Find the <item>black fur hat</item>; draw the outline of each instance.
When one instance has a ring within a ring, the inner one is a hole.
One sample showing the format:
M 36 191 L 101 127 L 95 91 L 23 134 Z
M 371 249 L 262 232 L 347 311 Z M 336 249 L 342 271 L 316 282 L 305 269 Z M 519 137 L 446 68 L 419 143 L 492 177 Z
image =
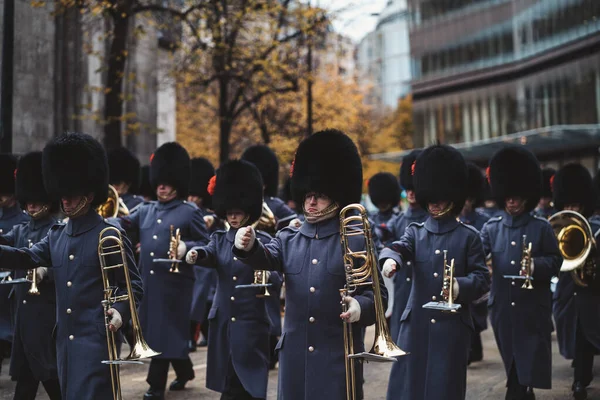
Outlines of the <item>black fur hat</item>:
M 297 204 L 303 204 L 305 195 L 312 191 L 322 193 L 328 196 L 341 207 L 354 203 L 360 202 L 362 191 L 362 164 L 358 151 L 352 139 L 339 130 L 329 129 L 315 133 L 302 141 L 297 150 L 291 172 L 292 195 Z
M 265 187 L 264 192 L 265 196 L 277 196 L 277 192 L 279 183 L 279 163 L 276 155 L 268 146 L 262 145 L 255 145 L 246 149 L 240 158 L 254 164 L 259 170 L 262 176 Z
M 542 169 L 542 188 L 541 197 L 552 198 L 553 196 L 553 192 L 551 182 L 552 177 L 556 174 L 556 170 L 552 168 L 546 168 Z
M 448 201 L 453 203 L 454 207 L 452 213 L 457 214 L 462 210 L 467 194 L 467 165 L 462 155 L 458 150 L 446 145 L 434 145 L 425 149 L 418 157 L 415 166 L 415 170 L 413 178 L 416 198 L 417 202 L 425 209 L 427 209 L 427 204 L 442 201 Z
M 371 202 L 376 206 L 388 204 L 394 207 L 400 202 L 400 186 L 397 179 L 392 173 L 380 172 L 371 177 L 368 182 L 368 189 Z
M 52 202 L 44 187 L 42 171 L 42 151 L 28 153 L 19 159 L 16 172 L 15 192 L 22 209 L 26 209 L 26 203 L 39 203 L 48 204 L 57 202 Z
M 580 204 L 583 208 L 582 215 L 589 217 L 593 213 L 596 200 L 595 198 L 596 194 L 594 188 L 593 181 L 590 172 L 583 165 L 576 163 L 570 163 L 559 169 L 553 180 L 553 199 L 555 207 L 560 211 L 567 205 L 572 204 Z
M 522 146 L 516 145 L 510 145 L 496 152 L 491 159 L 487 173 L 493 195 L 500 209 L 505 209 L 505 199 L 511 196 L 521 197 L 526 200 L 525 209 L 527 213 L 536 208 L 541 195 L 542 180 L 541 169 L 538 161 L 534 154 L 529 150 Z
M 136 156 L 131 151 L 124 147 L 120 147 L 108 152 L 107 156 L 109 165 L 109 183 L 114 184 L 124 182 L 130 185 L 129 192 L 132 193 L 138 193 L 140 182 L 140 163 Z
M 153 199 L 157 198 L 156 197 L 156 191 L 152 187 L 150 183 L 150 167 L 148 165 L 141 167 L 141 181 L 139 189 L 137 194 Z
M 191 171 L 190 158 L 188 152 L 179 144 L 175 142 L 168 142 L 159 147 L 154 153 L 151 158 L 150 171 L 150 182 L 154 192 L 159 184 L 167 184 L 173 186 L 177 191 L 177 197 L 185 199 L 188 195 Z
M 202 207 L 211 208 L 211 197 L 207 190 L 209 181 L 215 174 L 215 169 L 211 162 L 205 158 L 193 158 L 191 161 L 191 176 L 189 190 L 190 195 L 201 197 L 203 202 Z
M 414 190 L 412 169 L 412 165 L 416 160 L 418 156 L 422 153 L 422 149 L 416 149 L 409 153 L 407 156 L 403 158 L 399 173 L 400 185 L 403 190 Z
M 42 159 L 44 186 L 49 196 L 52 201 L 59 201 L 61 197 L 83 195 L 94 192 L 95 196 L 91 206 L 95 207 L 105 202 L 108 195 L 108 163 L 105 150 L 97 140 L 87 134 L 79 133 L 67 133 L 51 140 L 44 148 Z
M 15 193 L 15 170 L 17 167 L 17 159 L 14 155 L 5 153 L 0 155 L 0 194 L 9 195 Z
M 257 167 L 253 164 L 243 160 L 232 160 L 225 163 L 217 170 L 212 199 L 214 210 L 218 217 L 225 220 L 227 210 L 240 209 L 249 215 L 249 222 L 252 223 L 259 219 L 262 213 L 263 193 L 263 183 L 261 174 Z
M 285 181 L 280 193 L 279 197 L 285 202 L 287 202 L 291 200 L 293 200 L 291 190 L 291 178 L 288 177 Z
M 468 162 L 467 165 L 468 171 L 467 194 L 467 198 L 474 199 L 474 203 L 473 207 L 477 208 L 481 206 L 484 200 L 485 180 L 484 176 L 481 170 L 478 166 L 473 163 Z

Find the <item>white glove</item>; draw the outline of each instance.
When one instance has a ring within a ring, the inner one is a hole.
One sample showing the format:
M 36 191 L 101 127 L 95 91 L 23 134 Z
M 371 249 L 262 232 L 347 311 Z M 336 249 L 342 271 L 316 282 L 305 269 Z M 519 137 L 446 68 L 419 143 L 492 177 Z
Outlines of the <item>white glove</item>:
M 291 220 L 288 225 L 289 227 L 300 228 L 302 224 L 302 222 L 299 218 L 295 218 Z
M 111 308 L 107 311 L 107 315 L 112 317 L 111 318 L 109 322 L 109 328 L 112 332 L 116 332 L 119 328 L 120 329 L 123 323 L 122 318 L 118 310 L 114 309 L 115 308 Z
M 41 282 L 47 275 L 48 271 L 47 267 L 37 267 L 35 273 L 36 273 L 37 283 Z
M 456 278 L 454 278 L 453 283 L 453 301 L 454 299 L 455 301 L 459 294 L 459 286 L 458 282 Z
M 340 317 L 350 323 L 355 323 L 360 319 L 361 311 L 360 303 L 352 297 L 346 296 L 344 299 L 344 301 L 348 306 L 347 312 L 341 314 Z
M 196 250 L 192 249 L 187 253 L 186 258 L 185 260 L 187 264 L 193 265 L 195 264 L 198 257 L 198 254 Z
M 245 251 L 249 251 L 253 248 L 256 238 L 256 234 L 254 229 L 250 226 L 238 229 L 236 233 L 235 240 L 234 244 L 237 249 Z
M 181 260 L 182 259 L 183 259 L 186 254 L 187 248 L 187 247 L 185 243 L 186 242 L 180 241 L 178 246 L 177 249 L 177 259 Z
M 382 270 L 383 275 L 388 278 L 389 278 L 393 277 L 397 269 L 397 263 L 391 258 L 389 258 L 385 260 Z

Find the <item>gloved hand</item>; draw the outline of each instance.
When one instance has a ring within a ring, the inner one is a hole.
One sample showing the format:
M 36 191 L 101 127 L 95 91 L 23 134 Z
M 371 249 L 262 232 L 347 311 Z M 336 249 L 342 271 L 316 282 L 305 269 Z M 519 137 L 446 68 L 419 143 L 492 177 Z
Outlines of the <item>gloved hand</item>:
M 256 238 L 256 234 L 254 229 L 250 226 L 238 229 L 236 233 L 234 245 L 240 250 L 247 251 L 251 250 L 253 248 Z
M 178 246 L 177 249 L 177 259 L 181 260 L 186 255 L 187 247 L 184 241 L 180 241 Z
M 295 218 L 291 220 L 288 225 L 289 227 L 300 228 L 302 224 L 302 222 L 299 218 Z
M 107 315 L 111 317 L 109 323 L 109 330 L 113 332 L 115 332 L 119 329 L 120 329 L 123 323 L 122 318 L 118 310 L 114 309 L 115 308 L 111 308 L 107 311 Z
M 453 283 L 453 301 L 454 299 L 455 301 L 459 294 L 459 286 L 458 282 L 456 278 L 454 278 Z
M 343 301 L 348 305 L 347 311 L 339 316 L 347 322 L 351 323 L 355 323 L 360 319 L 361 311 L 360 303 L 352 297 L 346 296 Z
M 389 258 L 385 260 L 382 270 L 383 275 L 388 278 L 392 278 L 396 272 L 397 268 L 397 263 L 391 258 Z
M 193 266 L 196 262 L 198 257 L 198 253 L 196 250 L 192 249 L 187 253 L 185 261 L 189 264 Z
M 36 273 L 37 283 L 39 283 L 46 277 L 48 273 L 48 269 L 45 267 L 37 267 L 35 273 Z

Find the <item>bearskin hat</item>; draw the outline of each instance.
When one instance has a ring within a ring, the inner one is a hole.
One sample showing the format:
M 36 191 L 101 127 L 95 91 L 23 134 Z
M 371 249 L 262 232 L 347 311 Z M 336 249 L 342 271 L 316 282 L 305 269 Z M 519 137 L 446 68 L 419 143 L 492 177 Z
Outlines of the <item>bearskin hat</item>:
M 52 202 L 44 187 L 42 168 L 42 151 L 28 153 L 19 159 L 15 176 L 15 190 L 17 199 L 20 204 L 22 209 L 25 209 L 27 203 L 41 203 L 45 204 L 57 202 Z
M 377 206 L 388 204 L 394 207 L 400 202 L 400 186 L 397 179 L 392 173 L 380 172 L 371 177 L 368 182 L 368 187 L 369 195 L 373 204 Z
M 187 198 L 189 189 L 191 171 L 190 158 L 188 152 L 179 144 L 175 142 L 168 142 L 159 147 L 151 156 L 150 171 L 150 182 L 154 192 L 159 184 L 167 184 L 173 186 L 179 198 Z
M 279 163 L 276 155 L 268 146 L 262 145 L 255 145 L 246 149 L 242 155 L 241 159 L 254 164 L 259 170 L 262 176 L 265 187 L 264 194 L 267 196 L 276 196 L 279 183 Z
M 142 167 L 140 177 L 141 175 L 141 181 L 139 189 L 137 194 L 153 199 L 157 198 L 156 197 L 156 191 L 152 187 L 150 183 L 150 168 L 148 165 Z
M 285 181 L 283 187 L 282 185 L 281 191 L 279 197 L 285 202 L 292 200 L 291 185 L 291 178 L 288 177 Z
M 261 174 L 257 167 L 253 164 L 243 160 L 232 160 L 225 163 L 217 170 L 212 197 L 212 202 L 215 212 L 219 218 L 226 219 L 226 214 L 227 210 L 240 209 L 249 215 L 249 222 L 252 223 L 258 220 L 262 214 L 263 192 L 263 182 Z
M 542 188 L 541 197 L 544 198 L 552 198 L 553 196 L 553 192 L 551 182 L 552 178 L 556 174 L 556 170 L 555 170 L 551 168 L 546 168 L 542 169 Z
M 17 167 L 17 159 L 14 155 L 10 154 L 0 154 L 0 194 L 6 194 L 6 195 L 15 193 L 15 170 Z
M 401 188 L 405 190 L 414 190 L 413 179 L 412 167 L 414 162 L 416 162 L 417 157 L 421 154 L 422 150 L 420 149 L 411 151 L 407 156 L 403 158 L 401 167 L 399 175 Z
M 109 165 L 109 183 L 114 184 L 124 182 L 130 185 L 129 191 L 132 193 L 138 193 L 140 182 L 140 163 L 136 156 L 131 151 L 124 147 L 120 147 L 108 152 L 107 156 Z
M 99 142 L 89 135 L 81 133 L 67 133 L 51 140 L 44 148 L 42 159 L 44 186 L 51 200 L 58 201 L 64 196 L 76 196 L 94 193 L 94 199 L 92 203 L 92 207 L 98 206 L 106 201 L 108 194 L 108 163 L 105 150 Z
M 203 207 L 211 208 L 211 197 L 207 190 L 209 180 L 215 175 L 215 169 L 211 162 L 205 158 L 193 158 L 191 161 L 191 176 L 189 190 L 189 194 L 202 198 L 203 202 Z
M 505 199 L 511 196 L 520 197 L 526 200 L 525 208 L 526 212 L 532 211 L 538 204 L 541 194 L 542 180 L 541 169 L 538 161 L 534 154 L 523 146 L 511 145 L 504 148 L 496 152 L 490 161 L 487 174 L 494 198 L 501 209 L 505 209 Z
M 467 182 L 468 176 L 466 163 L 462 155 L 458 150 L 446 145 L 434 145 L 425 149 L 418 157 L 415 164 L 413 180 L 417 202 L 426 210 L 428 203 L 433 203 L 441 201 L 448 201 L 454 204 L 452 214 L 458 214 L 462 209 L 467 196 Z
M 484 200 L 484 192 L 485 188 L 484 185 L 485 179 L 483 174 L 481 170 L 478 166 L 473 163 L 467 163 L 468 172 L 467 191 L 467 198 L 470 198 L 474 200 L 474 204 L 473 207 L 476 208 L 481 206 Z
M 563 210 L 566 205 L 574 204 L 578 204 L 583 207 L 582 215 L 589 217 L 594 211 L 596 193 L 595 192 L 592 178 L 590 172 L 583 165 L 576 163 L 570 163 L 559 169 L 553 180 L 553 199 L 555 207 L 559 210 Z
M 353 141 L 341 131 L 333 129 L 318 132 L 303 140 L 297 149 L 291 172 L 292 195 L 297 204 L 303 204 L 305 195 L 312 191 L 325 194 L 341 207 L 354 203 L 358 203 L 361 199 L 363 178 L 362 173 L 362 165 L 358 150 Z

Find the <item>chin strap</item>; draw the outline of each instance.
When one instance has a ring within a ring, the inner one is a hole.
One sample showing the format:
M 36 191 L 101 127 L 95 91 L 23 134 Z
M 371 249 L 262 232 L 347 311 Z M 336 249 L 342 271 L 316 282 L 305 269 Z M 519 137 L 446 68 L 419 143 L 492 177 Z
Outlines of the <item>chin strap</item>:
M 28 210 L 27 213 L 31 218 L 35 220 L 40 218 L 44 216 L 48 213 L 49 209 L 49 207 L 48 205 L 44 205 L 40 210 L 34 213 L 30 213 Z
M 428 212 L 430 213 L 433 218 L 438 219 L 443 217 L 450 213 L 454 207 L 454 203 L 450 202 L 447 207 L 441 211 L 437 213 L 432 212 L 428 207 Z
M 88 204 L 88 200 L 87 196 L 83 196 L 82 199 L 74 211 L 68 213 L 64 210 L 62 202 L 61 203 L 61 209 L 62 211 L 65 215 L 66 216 L 70 218 L 74 218 L 79 216 L 84 213 L 82 212 Z

